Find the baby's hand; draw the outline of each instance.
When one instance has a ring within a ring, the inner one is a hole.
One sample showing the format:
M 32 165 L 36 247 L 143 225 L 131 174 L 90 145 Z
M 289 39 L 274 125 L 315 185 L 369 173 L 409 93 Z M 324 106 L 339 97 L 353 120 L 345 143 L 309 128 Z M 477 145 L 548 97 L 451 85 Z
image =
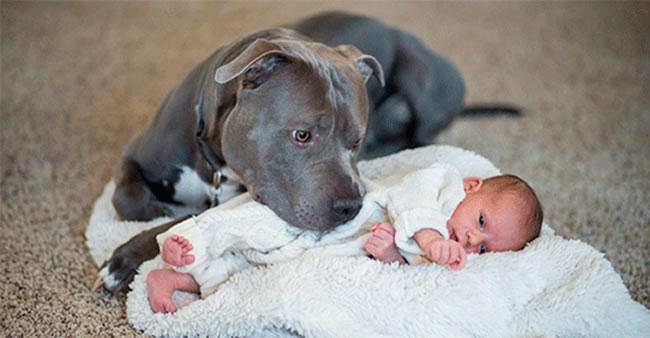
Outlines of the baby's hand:
M 401 256 L 394 242 L 395 230 L 391 224 L 383 222 L 373 224 L 371 229 L 372 233 L 371 237 L 368 240 L 365 245 L 365 250 L 377 260 L 387 263 L 391 263 L 397 261 L 401 263 L 405 263 L 404 259 Z
M 439 239 L 432 241 L 423 249 L 429 259 L 438 264 L 445 265 L 449 265 L 451 269 L 456 270 L 463 268 L 466 262 L 466 252 L 462 245 L 456 241 Z

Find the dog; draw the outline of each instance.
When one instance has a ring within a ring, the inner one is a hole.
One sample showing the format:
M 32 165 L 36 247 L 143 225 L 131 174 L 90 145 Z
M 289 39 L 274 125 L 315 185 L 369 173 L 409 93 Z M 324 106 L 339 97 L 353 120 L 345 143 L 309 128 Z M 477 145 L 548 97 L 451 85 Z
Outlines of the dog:
M 246 190 L 254 200 L 266 205 L 287 222 L 303 229 L 325 232 L 353 218 L 361 207 L 364 191 L 356 165 L 357 159 L 377 157 L 403 149 L 432 143 L 434 136 L 462 111 L 465 88 L 462 76 L 456 67 L 444 57 L 433 52 L 412 34 L 386 25 L 372 18 L 340 12 L 329 12 L 307 18 L 292 25 L 258 32 L 239 39 L 219 49 L 199 65 L 166 97 L 151 124 L 127 146 L 113 177 L 116 187 L 112 201 L 118 215 L 123 219 L 144 221 L 158 217 L 194 214 L 221 203 Z M 96 285 L 114 292 L 128 284 L 140 264 L 158 254 L 155 236 L 183 219 L 175 220 L 139 234 L 115 250 L 112 257 L 102 265 Z

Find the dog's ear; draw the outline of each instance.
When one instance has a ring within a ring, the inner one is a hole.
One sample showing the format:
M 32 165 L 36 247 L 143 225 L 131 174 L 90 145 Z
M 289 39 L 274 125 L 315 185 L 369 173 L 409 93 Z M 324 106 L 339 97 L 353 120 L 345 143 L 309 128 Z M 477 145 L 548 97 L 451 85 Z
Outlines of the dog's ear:
M 344 56 L 354 62 L 357 68 L 361 73 L 365 81 L 367 81 L 371 75 L 375 77 L 383 87 L 385 84 L 382 66 L 377 59 L 370 55 L 364 54 L 357 48 L 351 45 L 339 45 L 334 49 Z
M 255 88 L 265 81 L 273 69 L 280 64 L 288 62 L 289 56 L 276 44 L 265 39 L 257 39 L 251 44 L 237 57 L 228 63 L 218 68 L 215 73 L 215 81 L 220 84 L 224 84 L 242 75 L 242 85 L 246 88 Z

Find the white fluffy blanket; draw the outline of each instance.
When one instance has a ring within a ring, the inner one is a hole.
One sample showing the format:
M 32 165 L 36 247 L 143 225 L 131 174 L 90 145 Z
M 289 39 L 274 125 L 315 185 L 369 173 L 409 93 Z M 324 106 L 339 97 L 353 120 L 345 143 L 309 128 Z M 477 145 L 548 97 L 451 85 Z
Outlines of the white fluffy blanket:
M 163 266 L 159 257 L 144 264 L 132 284 L 127 300 L 127 317 L 134 327 L 155 336 L 355 337 L 444 337 L 481 336 L 485 337 L 556 336 L 650 337 L 650 311 L 631 299 L 622 281 L 602 254 L 583 242 L 556 237 L 546 224 L 543 235 L 521 251 L 470 256 L 466 267 L 458 272 L 434 264 L 414 266 L 387 265 L 364 257 L 330 257 L 304 256 L 293 261 L 249 269 L 235 275 L 214 294 L 202 301 L 189 294 L 175 293 L 175 301 L 182 306 L 176 314 L 153 314 L 149 308 L 144 280 L 148 271 Z M 486 177 L 500 173 L 490 162 L 475 153 L 448 146 L 429 146 L 359 164 L 362 175 L 373 178 L 406 169 L 422 168 L 434 162 L 446 162 L 458 167 L 464 175 Z M 86 234 L 89 251 L 98 265 L 108 258 L 113 249 L 136 233 L 168 220 L 161 219 L 146 223 L 116 221 L 110 200 L 114 184 L 109 183 L 95 205 Z

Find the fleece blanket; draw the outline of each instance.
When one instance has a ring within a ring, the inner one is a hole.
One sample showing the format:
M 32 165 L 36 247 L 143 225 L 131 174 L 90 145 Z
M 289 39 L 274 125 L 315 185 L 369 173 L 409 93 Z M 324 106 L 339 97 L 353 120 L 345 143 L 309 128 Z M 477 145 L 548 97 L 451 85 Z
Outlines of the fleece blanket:
M 603 254 L 583 242 L 557 237 L 546 223 L 542 235 L 519 252 L 492 253 L 468 256 L 467 267 L 457 272 L 435 264 L 411 266 L 388 265 L 363 257 L 328 257 L 306 255 L 291 261 L 244 270 L 222 285 L 216 293 L 203 300 L 191 294 L 177 292 L 173 297 L 180 309 L 174 314 L 154 314 L 150 310 L 146 294 L 145 278 L 149 271 L 163 266 L 159 257 L 142 265 L 130 287 L 126 305 L 128 319 L 136 329 L 155 336 L 352 337 L 392 337 L 473 336 L 496 337 L 529 336 L 574 336 L 633 337 L 650 336 L 650 311 L 630 298 L 623 283 Z M 361 174 L 371 179 L 405 170 L 425 167 L 434 162 L 445 162 L 458 167 L 464 176 L 489 177 L 500 171 L 486 159 L 472 152 L 449 146 L 429 146 L 358 164 Z M 148 222 L 122 222 L 117 220 L 109 200 L 115 185 L 110 181 L 96 203 L 86 233 L 87 247 L 98 266 L 111 255 L 112 250 L 136 233 L 169 220 L 164 218 Z

